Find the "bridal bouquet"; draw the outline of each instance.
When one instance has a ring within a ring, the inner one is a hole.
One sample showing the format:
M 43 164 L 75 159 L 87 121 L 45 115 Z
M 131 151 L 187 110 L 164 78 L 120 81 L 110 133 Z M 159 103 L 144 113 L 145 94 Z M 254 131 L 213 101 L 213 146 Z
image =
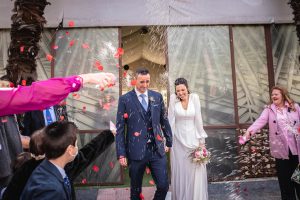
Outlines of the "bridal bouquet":
M 196 149 L 192 150 L 190 154 L 189 153 L 189 157 L 190 157 L 192 162 L 198 164 L 206 164 L 210 161 L 211 155 L 211 154 L 206 148 L 198 147 Z

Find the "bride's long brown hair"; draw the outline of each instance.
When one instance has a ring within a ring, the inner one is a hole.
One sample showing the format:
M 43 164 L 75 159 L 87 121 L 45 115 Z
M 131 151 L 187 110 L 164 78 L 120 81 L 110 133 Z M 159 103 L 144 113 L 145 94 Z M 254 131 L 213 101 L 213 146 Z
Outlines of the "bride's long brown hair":
M 271 90 L 270 99 L 270 104 L 272 104 L 271 93 L 272 95 L 273 90 L 275 90 L 275 89 L 280 91 L 280 92 L 282 95 L 284 103 L 285 101 L 288 102 L 289 106 L 292 110 L 292 111 L 296 111 L 294 104 L 295 103 L 293 99 L 291 98 L 290 97 L 288 93 L 287 89 L 284 88 L 284 87 L 277 85 L 275 86 L 273 86 Z

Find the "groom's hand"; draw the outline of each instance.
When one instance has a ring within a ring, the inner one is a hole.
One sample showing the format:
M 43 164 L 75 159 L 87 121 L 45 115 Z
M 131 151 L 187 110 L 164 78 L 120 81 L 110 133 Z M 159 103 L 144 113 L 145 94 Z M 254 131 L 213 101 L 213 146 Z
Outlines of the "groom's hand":
M 169 152 L 170 148 L 166 146 L 165 147 L 165 152 Z
M 119 158 L 119 162 L 121 166 L 126 167 L 127 165 L 127 161 L 126 157 L 123 157 L 123 156 Z

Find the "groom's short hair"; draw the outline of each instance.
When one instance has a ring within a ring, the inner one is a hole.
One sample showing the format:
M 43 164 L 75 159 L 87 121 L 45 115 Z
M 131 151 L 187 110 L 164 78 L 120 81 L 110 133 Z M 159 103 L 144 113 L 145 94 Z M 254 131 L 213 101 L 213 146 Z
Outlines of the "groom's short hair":
M 135 76 L 141 75 L 145 75 L 149 74 L 149 70 L 143 67 L 141 67 L 137 69 L 135 73 L 137 75 Z

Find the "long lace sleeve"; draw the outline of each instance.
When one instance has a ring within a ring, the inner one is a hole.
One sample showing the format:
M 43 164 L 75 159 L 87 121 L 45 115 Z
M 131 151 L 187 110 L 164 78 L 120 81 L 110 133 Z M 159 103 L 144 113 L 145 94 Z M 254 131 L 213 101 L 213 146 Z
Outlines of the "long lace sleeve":
M 203 128 L 203 122 L 201 112 L 201 108 L 199 96 L 196 94 L 191 94 L 191 97 L 193 101 L 195 108 L 196 115 L 195 116 L 196 135 L 196 136 L 199 140 L 200 138 L 200 143 L 204 143 L 205 142 L 205 138 L 207 138 L 207 135 L 204 129 Z
M 175 109 L 176 95 L 174 94 L 173 93 L 170 97 L 169 105 L 168 110 L 168 118 L 172 131 L 173 134 L 175 134 Z

